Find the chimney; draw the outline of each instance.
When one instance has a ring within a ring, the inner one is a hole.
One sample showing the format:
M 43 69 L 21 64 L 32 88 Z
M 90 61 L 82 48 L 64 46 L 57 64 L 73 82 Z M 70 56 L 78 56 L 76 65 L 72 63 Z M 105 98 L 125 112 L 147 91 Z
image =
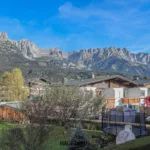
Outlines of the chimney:
M 64 83 L 68 82 L 68 79 L 66 78 L 64 78 Z
M 95 75 L 92 71 L 92 79 L 95 79 Z
M 139 76 L 133 76 L 133 80 L 139 80 Z

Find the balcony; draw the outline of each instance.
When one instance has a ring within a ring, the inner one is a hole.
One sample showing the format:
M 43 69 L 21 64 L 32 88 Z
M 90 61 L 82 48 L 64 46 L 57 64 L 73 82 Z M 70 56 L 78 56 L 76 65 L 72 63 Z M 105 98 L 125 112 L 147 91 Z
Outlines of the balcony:
M 114 108 L 115 104 L 115 98 L 108 98 L 104 99 L 104 102 L 107 106 L 108 107 Z
M 125 104 L 135 104 L 140 103 L 140 98 L 122 98 L 122 103 Z

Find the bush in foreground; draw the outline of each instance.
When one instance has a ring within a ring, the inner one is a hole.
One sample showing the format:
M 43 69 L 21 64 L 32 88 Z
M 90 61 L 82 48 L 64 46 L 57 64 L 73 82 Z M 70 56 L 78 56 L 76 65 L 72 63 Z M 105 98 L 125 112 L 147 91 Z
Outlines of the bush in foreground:
M 94 147 L 91 145 L 87 135 L 82 129 L 81 125 L 79 124 L 76 129 L 73 133 L 71 137 L 71 139 L 69 143 L 68 150 L 94 150 Z

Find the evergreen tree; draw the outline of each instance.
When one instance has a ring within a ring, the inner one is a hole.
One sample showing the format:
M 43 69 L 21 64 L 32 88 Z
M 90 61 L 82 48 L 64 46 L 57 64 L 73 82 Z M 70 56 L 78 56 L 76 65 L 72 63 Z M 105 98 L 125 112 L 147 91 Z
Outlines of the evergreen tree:
M 72 134 L 70 142 L 69 140 L 68 150 L 94 150 L 94 148 L 92 148 L 92 146 L 89 141 L 87 134 L 82 130 L 82 128 L 81 124 L 79 124 L 74 132 Z

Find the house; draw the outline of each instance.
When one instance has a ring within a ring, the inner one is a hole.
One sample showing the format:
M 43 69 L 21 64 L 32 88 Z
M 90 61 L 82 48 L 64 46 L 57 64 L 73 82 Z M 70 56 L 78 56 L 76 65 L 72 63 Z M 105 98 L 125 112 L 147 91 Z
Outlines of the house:
M 121 76 L 119 75 L 115 75 L 111 76 L 108 76 L 95 79 L 89 79 L 82 81 L 71 81 L 66 83 L 66 85 L 71 86 L 77 86 L 81 88 L 82 89 L 89 91 L 93 91 L 94 94 L 100 94 L 104 97 L 105 103 L 106 103 L 108 107 L 113 107 L 120 106 L 122 104 L 121 102 L 124 95 L 124 89 L 133 88 L 139 87 L 138 86 L 138 84 L 132 80 L 129 79 Z
M 136 87 L 138 86 L 137 83 L 132 80 L 129 79 L 119 75 L 112 75 L 114 76 L 109 76 L 97 78 L 95 79 L 96 78 L 92 79 L 94 78 L 84 80 L 82 81 L 73 81 L 75 80 L 67 82 L 65 84 L 69 86 L 76 86 L 94 89 L 95 88 L 123 88 Z
M 0 120 L 4 121 L 17 122 L 22 122 L 24 118 L 24 116 L 21 112 L 20 110 L 23 103 L 24 102 L 1 102 L 0 105 Z
M 64 84 L 67 86 L 75 86 L 80 87 L 80 89 L 87 91 L 93 91 L 93 95 L 98 94 L 103 96 L 104 98 L 105 103 L 106 103 L 108 108 L 113 108 L 119 106 L 124 106 L 129 107 L 131 104 L 132 106 L 132 107 L 138 111 L 140 110 L 140 106 L 144 105 L 146 97 L 150 95 L 150 88 L 148 88 L 150 84 L 150 80 L 142 80 L 136 77 L 134 80 L 129 79 L 125 77 L 118 75 L 109 76 L 105 76 L 97 78 L 96 79 L 94 75 L 91 76 L 94 78 L 83 80 L 78 80 L 66 81 Z M 46 86 L 53 85 L 50 82 L 42 78 L 40 78 L 31 82 L 30 85 L 31 95 L 36 96 L 43 93 Z
M 30 95 L 33 96 L 38 96 L 42 94 L 44 94 L 42 93 L 46 90 L 44 89 L 52 83 L 47 80 L 43 78 L 38 78 L 36 79 L 35 79 L 31 81 L 28 82 L 28 85 L 30 89 Z

